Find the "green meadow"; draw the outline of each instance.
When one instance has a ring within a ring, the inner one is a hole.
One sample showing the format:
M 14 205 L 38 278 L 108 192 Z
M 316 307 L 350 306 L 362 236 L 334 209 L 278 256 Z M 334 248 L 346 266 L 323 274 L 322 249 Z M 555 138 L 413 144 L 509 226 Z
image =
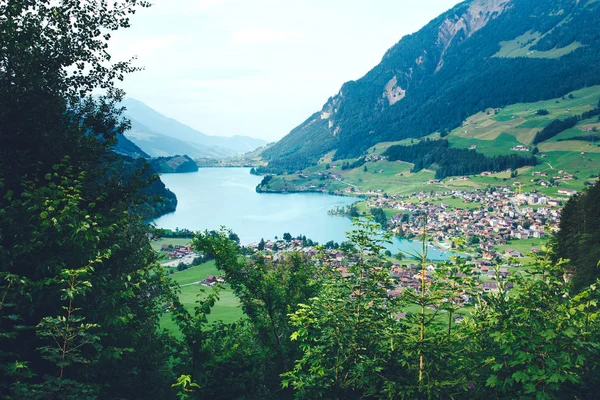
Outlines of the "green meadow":
M 208 262 L 197 266 L 192 267 L 180 272 L 176 272 L 170 276 L 173 281 L 180 285 L 179 292 L 179 300 L 190 313 L 194 313 L 194 308 L 199 300 L 206 296 L 213 291 L 213 288 L 197 284 L 197 282 L 205 279 L 207 275 L 212 275 L 217 276 L 220 274 L 213 261 Z M 221 321 L 226 323 L 235 322 L 244 316 L 239 301 L 229 286 L 225 283 L 221 288 L 218 295 L 219 299 L 211 311 L 211 313 L 208 317 L 209 322 Z M 177 326 L 171 317 L 171 313 L 165 313 L 161 320 L 161 327 L 174 332 L 178 332 Z

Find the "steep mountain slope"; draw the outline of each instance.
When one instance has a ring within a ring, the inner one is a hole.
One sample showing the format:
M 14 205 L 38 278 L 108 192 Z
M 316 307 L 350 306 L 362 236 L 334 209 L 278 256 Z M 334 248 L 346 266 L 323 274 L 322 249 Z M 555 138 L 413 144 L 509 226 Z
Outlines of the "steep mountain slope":
M 142 150 L 135 144 L 128 139 L 123 135 L 117 135 L 117 143 L 113 149 L 116 153 L 128 156 L 132 158 L 150 158 L 150 156 Z
M 126 108 L 125 115 L 131 120 L 132 129 L 125 135 L 152 156 L 163 156 L 183 154 L 187 154 L 194 158 L 201 157 L 222 158 L 246 153 L 266 144 L 263 140 L 243 136 L 223 137 L 207 135 L 175 120 L 159 113 L 138 100 L 128 98 L 122 103 Z
M 345 83 L 338 94 L 328 100 L 321 111 L 314 114 L 275 145 L 261 154 L 273 170 L 296 170 L 316 162 L 322 156 L 334 149 L 336 159 L 360 156 L 369 146 L 380 142 L 422 137 L 437 131 L 444 133 L 459 126 L 466 117 L 483 110 L 521 102 L 532 102 L 561 96 L 573 90 L 600 83 L 600 28 L 597 23 L 600 18 L 600 2 L 571 0 L 470 0 L 462 3 L 435 19 L 415 34 L 406 36 L 387 52 L 379 64 L 359 80 Z

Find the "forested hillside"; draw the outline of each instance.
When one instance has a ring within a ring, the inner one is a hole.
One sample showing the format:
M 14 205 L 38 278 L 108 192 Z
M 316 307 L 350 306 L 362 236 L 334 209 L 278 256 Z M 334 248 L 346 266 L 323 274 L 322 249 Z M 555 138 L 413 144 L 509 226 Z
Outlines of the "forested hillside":
M 123 135 L 119 135 L 117 138 L 117 143 L 114 147 L 114 151 L 119 154 L 120 154 L 134 158 L 150 158 L 150 156 L 142 150 L 139 147 L 129 140 Z
M 118 143 L 112 148 L 118 155 L 111 158 L 109 171 L 116 177 L 123 179 L 122 184 L 126 186 L 130 183 L 126 180 L 138 179 L 136 175 L 141 176 L 144 181 L 148 182 L 146 187 L 140 191 L 145 197 L 142 202 L 134 207 L 136 213 L 140 214 L 145 219 L 152 219 L 176 210 L 177 200 L 175 194 L 168 189 L 156 174 L 163 172 L 157 162 L 153 160 L 147 161 L 150 157 L 137 146 L 126 138 L 123 134 L 119 134 L 116 139 Z
M 554 257 L 556 261 L 561 258 L 569 260 L 567 271 L 572 274 L 574 290 L 578 291 L 596 282 L 600 277 L 600 182 L 587 191 L 572 197 L 563 209 L 560 230 L 555 236 L 555 250 Z
M 158 173 L 179 173 L 194 172 L 198 171 L 198 167 L 196 163 L 187 155 L 182 156 L 160 157 L 154 158 L 150 160 L 150 164 L 154 170 Z
M 555 0 L 540 2 L 536 0 L 471 0 L 460 4 L 442 15 L 414 34 L 405 37 L 385 54 L 381 62 L 361 79 L 344 84 L 339 93 L 328 100 L 321 111 L 313 115 L 274 146 L 262 154 L 272 169 L 292 171 L 316 163 L 323 154 L 335 149 L 337 159 L 357 157 L 370 146 L 380 142 L 395 141 L 410 137 L 418 138 L 436 132 L 455 129 L 465 118 L 482 110 L 523 102 L 530 102 L 562 96 L 574 90 L 600 83 L 600 33 L 595 23 L 600 17 L 600 3 L 593 1 Z

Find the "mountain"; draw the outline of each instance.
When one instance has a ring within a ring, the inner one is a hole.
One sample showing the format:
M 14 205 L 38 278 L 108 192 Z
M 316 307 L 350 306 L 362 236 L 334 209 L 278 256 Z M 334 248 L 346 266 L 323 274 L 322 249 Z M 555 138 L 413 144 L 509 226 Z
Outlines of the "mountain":
M 117 135 L 117 143 L 113 149 L 116 153 L 128 156 L 135 159 L 138 158 L 149 158 L 151 157 L 123 135 Z
M 179 139 L 163 134 L 158 133 L 132 118 L 128 116 L 131 122 L 131 129 L 125 133 L 125 136 L 140 147 L 152 157 L 164 157 L 183 154 L 187 154 L 194 158 L 201 158 L 205 157 L 212 158 L 222 158 L 231 156 L 237 154 L 231 150 L 205 146 Z
M 467 117 L 487 109 L 501 108 L 510 104 L 532 102 L 563 96 L 571 91 L 600 83 L 600 29 L 596 23 L 600 18 L 600 2 L 593 0 L 470 0 L 460 4 L 438 17 L 414 34 L 405 36 L 385 54 L 381 62 L 359 80 L 345 83 L 337 94 L 329 98 L 321 110 L 312 115 L 279 142 L 262 153 L 271 170 L 297 170 L 316 163 L 325 154 L 335 150 L 334 159 L 358 157 L 374 144 L 411 138 L 419 138 L 437 132 L 443 135 L 462 124 Z
M 182 156 L 159 157 L 148 160 L 153 170 L 160 174 L 165 173 L 175 173 L 198 172 L 198 166 L 189 156 L 186 155 Z
M 125 133 L 125 136 L 153 157 L 168 156 L 186 154 L 193 158 L 207 157 L 212 158 L 225 158 L 245 153 L 267 144 L 263 140 L 243 136 L 223 137 L 207 135 L 175 120 L 161 114 L 140 101 L 130 98 L 123 100 L 122 106 L 126 107 L 125 116 L 131 120 L 131 130 Z

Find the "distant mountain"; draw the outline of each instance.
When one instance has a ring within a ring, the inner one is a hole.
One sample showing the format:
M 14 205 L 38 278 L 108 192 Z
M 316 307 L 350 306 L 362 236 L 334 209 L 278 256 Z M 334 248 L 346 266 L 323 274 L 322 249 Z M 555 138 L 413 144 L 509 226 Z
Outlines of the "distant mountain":
M 119 154 L 128 156 L 135 159 L 138 158 L 149 158 L 151 157 L 123 135 L 117 135 L 117 144 L 113 150 Z
M 460 4 L 432 21 L 415 34 L 406 36 L 386 53 L 380 63 L 359 80 L 345 83 L 339 92 L 328 100 L 320 111 L 315 113 L 276 144 L 261 154 L 272 170 L 296 170 L 315 163 L 325 154 L 335 150 L 334 159 L 357 157 L 374 144 L 411 138 L 418 138 L 437 132 L 444 135 L 461 124 L 469 116 L 486 109 L 501 108 L 510 104 L 532 102 L 560 97 L 574 90 L 600 84 L 600 2 L 593 0 L 469 0 Z
M 131 120 L 132 129 L 124 135 L 152 157 L 171 156 L 175 155 L 186 154 L 193 158 L 207 157 L 212 158 L 224 158 L 239 155 L 251 151 L 266 144 L 266 141 L 243 136 L 223 137 L 207 135 L 175 120 L 159 113 L 138 100 L 128 98 L 123 101 L 122 105 L 126 107 L 125 116 Z
M 182 140 L 163 134 L 158 133 L 132 118 L 128 116 L 131 122 L 131 129 L 124 134 L 127 138 L 136 144 L 152 157 L 164 157 L 183 154 L 187 154 L 194 158 L 223 158 L 232 156 L 237 154 L 232 150 L 206 146 Z

